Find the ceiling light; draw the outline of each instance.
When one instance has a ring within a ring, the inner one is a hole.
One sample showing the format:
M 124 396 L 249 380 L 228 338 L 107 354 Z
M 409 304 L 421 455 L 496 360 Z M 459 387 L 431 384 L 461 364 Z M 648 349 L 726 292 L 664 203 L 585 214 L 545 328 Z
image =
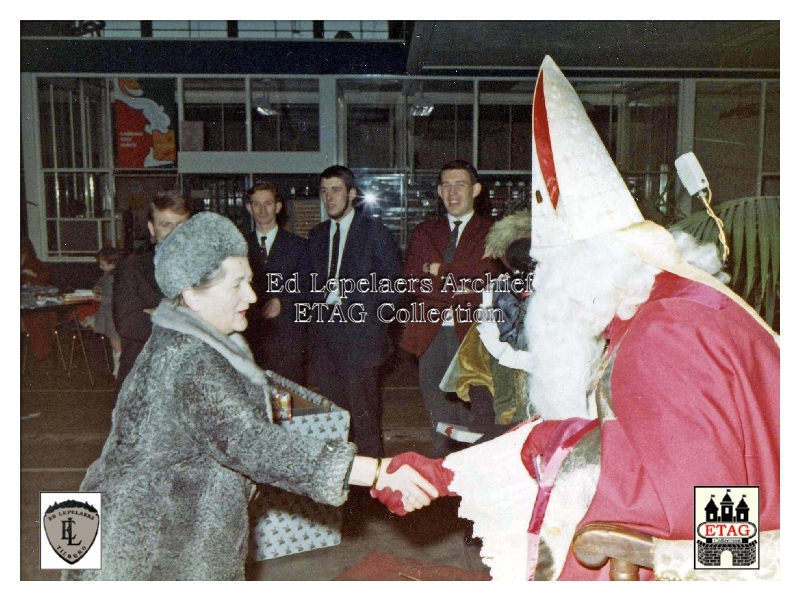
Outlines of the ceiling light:
M 276 116 L 280 114 L 278 110 L 272 107 L 271 103 L 265 102 L 267 103 L 261 104 L 256 106 L 256 112 L 262 116 L 267 117 Z
M 412 99 L 412 103 L 409 110 L 409 115 L 416 117 L 425 117 L 430 116 L 434 109 L 434 104 L 423 95 L 415 95 Z

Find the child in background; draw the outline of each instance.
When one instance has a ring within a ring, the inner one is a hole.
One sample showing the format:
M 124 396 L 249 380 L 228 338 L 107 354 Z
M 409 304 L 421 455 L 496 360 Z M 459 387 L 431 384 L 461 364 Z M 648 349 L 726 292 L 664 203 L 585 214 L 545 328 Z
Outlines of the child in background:
M 113 272 L 122 257 L 122 253 L 117 249 L 110 247 L 104 247 L 96 255 L 97 262 L 103 274 L 94 287 L 95 296 L 99 303 L 99 307 L 91 327 L 95 332 L 108 338 L 112 347 L 113 363 L 113 377 L 117 377 L 121 352 L 121 339 L 114 326 L 112 315 Z

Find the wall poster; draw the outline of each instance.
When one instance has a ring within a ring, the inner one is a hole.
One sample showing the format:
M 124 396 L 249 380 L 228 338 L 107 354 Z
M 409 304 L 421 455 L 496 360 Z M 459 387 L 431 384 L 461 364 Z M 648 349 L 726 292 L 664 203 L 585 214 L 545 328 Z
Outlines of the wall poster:
M 171 78 L 116 78 L 114 82 L 115 116 L 118 168 L 127 168 L 170 167 L 175 166 L 177 159 L 176 137 L 177 105 L 175 98 L 175 80 Z

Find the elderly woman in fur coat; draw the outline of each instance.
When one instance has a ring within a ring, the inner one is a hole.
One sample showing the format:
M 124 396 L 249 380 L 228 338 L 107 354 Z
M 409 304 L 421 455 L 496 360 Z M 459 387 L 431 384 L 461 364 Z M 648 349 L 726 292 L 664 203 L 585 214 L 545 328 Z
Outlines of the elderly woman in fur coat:
M 269 399 L 271 389 L 240 333 L 247 327 L 246 310 L 254 300 L 246 242 L 232 222 L 216 213 L 199 213 L 171 233 L 156 256 L 156 279 L 165 297 L 153 316 L 153 333 L 122 386 L 113 415 L 112 429 L 100 458 L 90 466 L 80 491 L 103 493 L 102 569 L 64 572 L 66 578 L 98 579 L 243 580 L 249 530 L 247 506 L 257 483 L 269 484 L 334 506 L 345 502 L 350 484 L 398 490 L 409 507 L 420 508 L 438 495 L 435 488 L 410 467 L 389 474 L 383 461 L 356 455 L 355 445 L 342 441 L 325 441 L 290 433 L 273 423 Z

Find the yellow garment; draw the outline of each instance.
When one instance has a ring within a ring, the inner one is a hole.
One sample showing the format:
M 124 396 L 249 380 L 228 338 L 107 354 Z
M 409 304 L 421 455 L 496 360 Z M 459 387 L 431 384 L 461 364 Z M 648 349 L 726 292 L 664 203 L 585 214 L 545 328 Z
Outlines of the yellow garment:
M 458 359 L 459 373 L 456 385 L 456 392 L 460 399 L 466 402 L 470 402 L 469 391 L 470 386 L 486 386 L 494 396 L 494 385 L 490 360 L 491 356 L 483 344 L 477 330 L 477 324 L 473 323 L 462 342 L 458 351 Z

